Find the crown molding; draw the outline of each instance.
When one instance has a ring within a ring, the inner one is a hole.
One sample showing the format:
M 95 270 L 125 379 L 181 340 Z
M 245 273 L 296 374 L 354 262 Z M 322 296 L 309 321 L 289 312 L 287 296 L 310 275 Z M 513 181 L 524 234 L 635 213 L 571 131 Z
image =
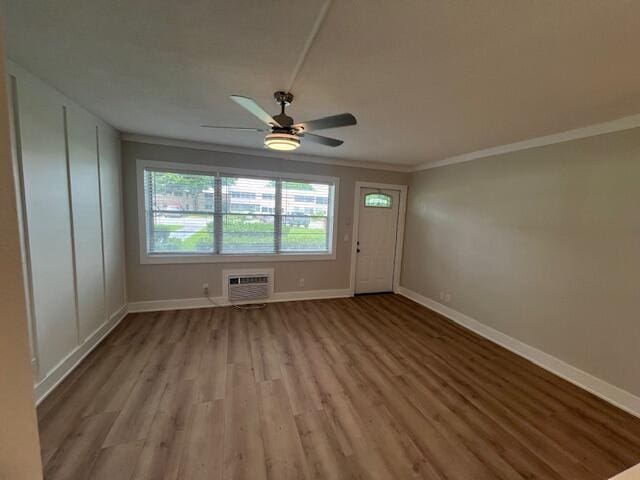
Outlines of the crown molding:
M 416 172 L 448 165 L 466 162 L 486 157 L 522 150 L 565 142 L 578 139 L 640 127 L 640 113 L 615 120 L 583 127 L 555 134 L 548 135 L 517 142 L 480 150 L 450 157 L 440 160 L 417 165 L 409 169 L 409 172 Z
M 283 154 L 270 151 L 193 141 L 173 139 L 162 137 L 125 133 L 121 134 L 121 140 L 143 143 L 249 155 L 274 158 L 295 161 L 360 168 L 411 173 L 474 160 L 496 155 L 502 154 L 565 142 L 640 127 L 640 113 L 618 119 L 562 132 L 470 152 L 412 166 L 373 162 L 344 160 L 326 157 L 296 154 Z
M 408 172 L 413 168 L 409 165 L 398 165 L 374 162 L 343 160 L 332 158 L 298 154 L 285 154 L 250 148 L 225 145 L 194 141 L 173 139 L 162 137 L 136 134 L 123 132 L 120 140 L 133 142 L 167 146 L 230 153 L 240 154 L 311 163 L 342 166 L 356 168 L 362 168 L 389 171 Z

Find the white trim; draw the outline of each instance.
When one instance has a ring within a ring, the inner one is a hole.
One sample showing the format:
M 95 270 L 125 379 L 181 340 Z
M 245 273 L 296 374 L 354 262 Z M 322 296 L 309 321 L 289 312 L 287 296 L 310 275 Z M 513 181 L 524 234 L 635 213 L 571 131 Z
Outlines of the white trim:
M 90 353 L 94 350 L 125 317 L 128 312 L 128 307 L 126 303 L 117 311 L 92 334 L 83 343 L 79 345 L 53 368 L 35 385 L 36 405 L 40 404 L 86 357 Z
M 411 165 L 401 165 L 378 162 L 373 162 L 350 160 L 342 160 L 334 158 L 291 153 L 285 154 L 264 149 L 264 150 L 245 147 L 241 147 L 186 140 L 174 139 L 125 132 L 121 134 L 121 140 L 125 141 L 182 148 L 187 148 L 226 153 L 230 153 L 262 157 L 276 158 L 276 159 L 320 164 L 341 166 L 361 169 L 362 168 L 387 171 L 408 172 L 413 168 Z
M 160 311 L 189 309 L 227 306 L 229 305 L 225 297 L 202 297 L 179 299 L 169 299 L 132 302 L 128 304 L 129 312 L 131 313 Z
M 210 254 L 205 255 L 193 254 L 165 254 L 151 255 L 141 252 L 141 264 L 194 264 L 217 263 L 229 264 L 234 263 L 279 262 L 302 261 L 324 261 L 336 259 L 336 253 L 321 253 L 317 254 L 309 253 L 252 254 L 248 255 Z
M 436 161 L 423 163 L 408 169 L 409 172 L 415 172 L 443 166 L 465 162 L 481 158 L 522 150 L 565 142 L 578 139 L 584 138 L 640 127 L 640 114 L 636 114 L 611 121 L 595 124 L 559 133 L 547 135 L 513 143 L 488 148 L 450 157 Z
M 225 254 L 216 255 L 216 254 L 203 255 L 195 254 L 173 255 L 147 255 L 141 258 L 141 264 L 194 264 L 217 263 L 229 264 L 234 263 L 278 262 L 299 261 L 324 261 L 337 259 L 335 253 L 331 254 L 324 253 L 316 254 L 281 253 L 279 254 L 231 255 Z
M 348 298 L 353 296 L 351 293 L 350 289 L 328 289 L 324 290 L 295 291 L 287 292 L 275 292 L 272 297 L 273 302 L 297 301 L 308 300 L 333 299 L 338 298 Z
M 16 205 L 18 217 L 23 284 L 28 327 L 28 334 L 32 368 L 34 375 L 38 376 L 39 360 L 36 323 L 34 309 L 34 300 L 31 261 L 29 233 L 27 215 L 27 208 L 25 194 L 25 183 L 22 152 L 21 126 L 19 104 L 19 90 L 16 77 L 10 70 L 16 67 L 9 62 L 7 63 L 8 75 L 7 91 L 9 98 L 9 110 L 10 138 L 12 150 L 12 160 L 14 176 L 14 183 L 16 190 Z
M 351 295 L 355 294 L 357 247 L 358 229 L 360 205 L 360 193 L 362 188 L 373 188 L 391 190 L 396 190 L 400 192 L 400 199 L 398 216 L 395 257 L 394 261 L 393 284 L 393 291 L 397 293 L 400 283 L 405 225 L 407 194 L 408 186 L 370 182 L 357 181 L 355 185 L 354 196 L 354 212 L 353 214 L 351 259 L 350 270 L 350 289 Z
M 95 128 L 96 154 L 96 163 L 97 181 L 98 197 L 100 232 L 100 251 L 102 270 L 102 277 L 103 315 L 105 319 L 108 317 L 108 310 L 109 306 L 106 263 L 105 236 L 105 227 L 103 201 L 102 176 L 102 161 L 100 139 L 100 130 L 97 124 Z M 125 217 L 122 213 L 121 219 Z M 126 305 L 126 294 L 124 298 Z M 80 332 L 79 326 L 77 331 Z
M 255 262 L 306 261 L 335 260 L 337 253 L 337 228 L 339 191 L 340 181 L 339 177 L 245 169 L 194 164 L 136 159 L 136 179 L 139 249 L 139 260 L 141 264 L 172 264 L 195 263 L 232 263 Z M 332 187 L 332 194 L 328 208 L 331 213 L 328 218 L 330 224 L 328 226 L 331 239 L 331 251 L 317 253 L 309 252 L 293 253 L 285 252 L 277 253 L 241 255 L 217 254 L 164 254 L 150 255 L 147 251 L 147 224 L 144 191 L 144 168 L 153 168 L 195 173 L 214 173 L 238 175 L 244 175 L 248 177 L 300 181 L 315 181 L 319 183 L 329 183 Z
M 620 388 L 610 384 L 557 358 L 503 333 L 451 308 L 404 287 L 399 287 L 398 293 L 444 316 L 462 326 L 526 359 L 548 371 L 595 395 L 613 405 L 635 416 L 640 418 L 640 398 Z
M 159 300 L 135 302 L 129 303 L 129 312 L 143 312 L 200 308 L 219 307 L 230 306 L 227 297 L 220 296 L 211 298 L 201 297 L 182 299 L 173 299 Z M 285 292 L 274 292 L 270 299 L 254 302 L 257 303 L 270 303 L 292 301 L 310 300 L 340 298 L 352 297 L 350 289 L 329 289 L 327 290 L 299 291 Z
M 81 335 L 79 306 L 78 285 L 77 250 L 75 236 L 76 231 L 74 211 L 73 190 L 72 184 L 71 163 L 69 140 L 69 135 L 67 109 L 67 105 L 62 105 L 63 129 L 63 134 L 65 149 L 65 160 L 68 200 L 70 244 L 73 286 L 74 302 L 74 309 L 76 333 L 76 343 L 81 345 Z M 102 225 L 100 223 L 101 235 L 103 231 Z M 103 280 L 104 278 L 104 262 L 103 264 Z

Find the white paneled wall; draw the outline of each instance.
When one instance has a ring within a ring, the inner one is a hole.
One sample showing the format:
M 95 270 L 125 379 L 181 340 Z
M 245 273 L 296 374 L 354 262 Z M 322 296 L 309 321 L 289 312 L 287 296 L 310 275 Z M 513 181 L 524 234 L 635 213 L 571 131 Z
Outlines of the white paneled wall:
M 105 287 L 103 271 L 103 250 L 100 199 L 100 182 L 98 158 L 97 125 L 89 113 L 77 107 L 67 106 L 65 111 L 68 145 L 68 159 L 73 225 L 73 242 L 75 254 L 75 263 L 78 318 L 78 333 L 80 341 L 84 341 L 101 326 L 105 318 Z
M 19 117 L 13 125 L 19 125 L 20 147 L 24 180 L 23 191 L 27 222 L 24 229 L 28 230 L 31 267 L 31 285 L 36 301 L 32 304 L 33 326 L 37 337 L 43 337 L 35 349 L 39 364 L 46 369 L 52 368 L 72 350 L 77 343 L 71 237 L 71 222 L 69 207 L 63 114 L 58 97 L 51 94 L 32 76 L 23 75 L 14 82 L 18 89 Z
M 103 227 L 106 289 L 106 302 L 108 311 L 115 312 L 126 304 L 126 288 L 123 215 L 122 192 L 121 144 L 118 132 L 104 124 L 104 127 L 99 127 L 100 171 L 102 198 Z
M 16 161 L 19 167 L 24 240 L 28 263 L 25 273 L 25 280 L 30 290 L 30 313 L 37 398 L 41 399 L 54 386 L 79 362 L 122 317 L 126 311 L 120 145 L 118 133 L 106 123 L 17 65 L 9 62 L 8 67 L 10 90 L 13 108 L 13 138 Z

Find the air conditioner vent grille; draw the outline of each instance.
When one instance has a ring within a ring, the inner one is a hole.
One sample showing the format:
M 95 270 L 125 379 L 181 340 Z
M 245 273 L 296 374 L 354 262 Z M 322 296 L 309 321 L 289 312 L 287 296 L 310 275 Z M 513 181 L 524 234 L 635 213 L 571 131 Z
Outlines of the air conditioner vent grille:
M 269 277 L 267 276 L 243 277 L 236 276 L 234 277 L 229 277 L 229 284 L 234 285 L 259 284 L 268 283 Z
M 270 275 L 250 274 L 233 274 L 228 276 L 228 300 L 232 303 L 245 302 L 249 301 L 267 299 L 270 295 L 270 287 L 271 280 Z

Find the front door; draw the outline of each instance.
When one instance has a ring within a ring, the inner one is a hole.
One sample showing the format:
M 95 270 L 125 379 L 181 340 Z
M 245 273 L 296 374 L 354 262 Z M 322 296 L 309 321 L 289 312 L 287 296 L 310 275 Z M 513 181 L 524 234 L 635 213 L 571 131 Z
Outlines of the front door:
M 398 219 L 400 192 L 396 190 L 361 188 L 360 197 L 358 227 L 355 293 L 392 292 L 393 288 Z

